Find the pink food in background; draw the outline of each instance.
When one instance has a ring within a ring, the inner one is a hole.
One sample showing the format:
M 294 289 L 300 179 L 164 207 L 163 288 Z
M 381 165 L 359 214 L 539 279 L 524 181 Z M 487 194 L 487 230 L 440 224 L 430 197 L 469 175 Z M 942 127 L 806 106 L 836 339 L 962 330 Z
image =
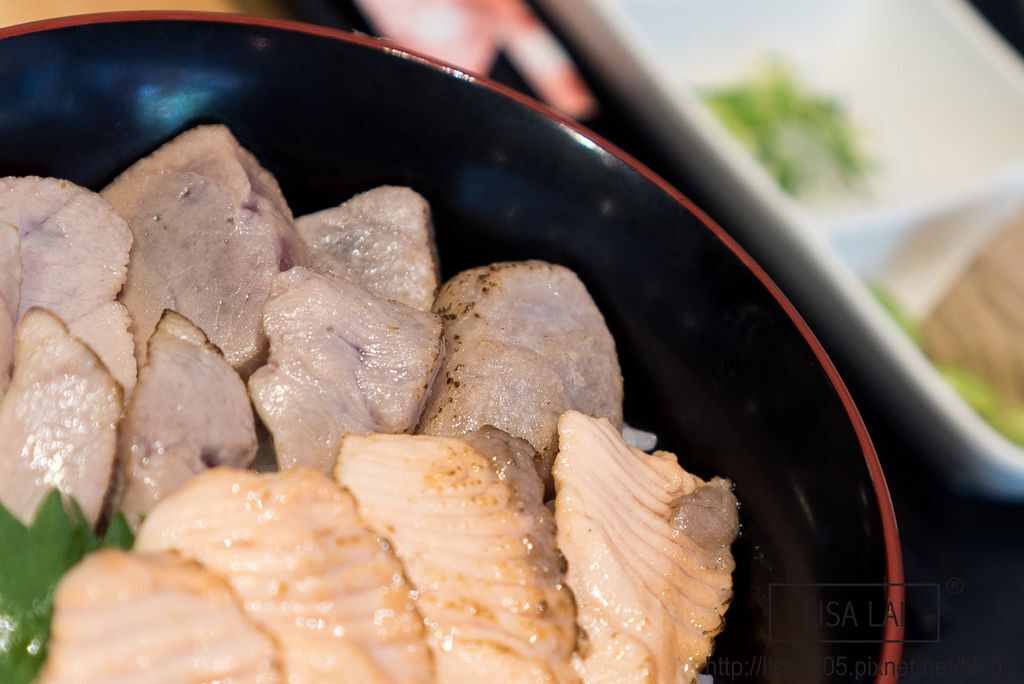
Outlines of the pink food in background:
M 566 51 L 523 0 L 356 0 L 377 33 L 415 51 L 429 55 L 468 71 L 485 74 L 491 70 L 501 50 L 526 82 L 542 99 L 569 116 L 580 120 L 596 113 L 597 103 L 577 71 Z

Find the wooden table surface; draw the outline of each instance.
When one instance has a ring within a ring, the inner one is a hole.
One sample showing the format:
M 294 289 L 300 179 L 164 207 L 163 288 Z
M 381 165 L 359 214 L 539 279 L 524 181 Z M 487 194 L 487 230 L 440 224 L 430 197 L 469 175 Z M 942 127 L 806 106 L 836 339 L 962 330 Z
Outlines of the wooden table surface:
M 133 2 L 128 0 L 0 0 L 0 27 L 9 26 L 43 19 L 88 13 L 133 10 L 184 10 L 240 13 L 268 17 L 289 18 L 289 14 L 282 0 L 139 0 Z

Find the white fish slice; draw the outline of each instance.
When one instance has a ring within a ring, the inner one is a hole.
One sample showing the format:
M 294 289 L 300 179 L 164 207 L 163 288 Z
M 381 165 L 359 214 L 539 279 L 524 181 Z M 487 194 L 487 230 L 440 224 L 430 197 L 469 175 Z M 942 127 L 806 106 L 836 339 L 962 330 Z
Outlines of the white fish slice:
M 311 265 L 318 270 L 355 282 L 376 295 L 399 302 L 422 311 L 430 311 L 439 282 L 440 275 L 430 207 L 423 197 L 408 187 L 382 186 L 356 195 L 340 205 L 298 218 L 296 226 L 311 255 Z
M 137 386 L 127 406 L 118 436 L 118 469 L 113 499 L 118 508 L 133 526 L 163 498 L 177 490 L 195 474 L 219 465 L 245 469 L 253 463 L 257 448 L 254 416 L 245 385 L 217 348 L 210 343 L 204 333 L 183 315 L 167 310 L 149 341 L 147 360 L 140 370 Z
M 730 482 L 717 478 L 707 483 L 681 469 L 674 455 L 660 450 L 650 455 L 627 445 L 611 423 L 568 410 L 559 420 L 559 452 L 554 465 L 557 542 L 568 563 L 566 581 L 577 599 L 577 623 L 586 635 L 579 665 L 585 684 L 624 682 L 673 684 L 694 681 L 709 656 L 713 639 L 724 626 L 723 616 L 731 598 L 733 561 L 729 548 L 738 530 L 738 513 Z
M 413 429 L 419 418 L 428 387 L 437 372 L 442 346 L 442 325 L 439 317 L 372 294 L 357 284 L 297 266 L 275 278 L 264 308 L 264 326 L 271 345 L 269 362 L 249 378 L 249 391 L 258 412 L 273 436 L 279 466 L 283 469 L 299 466 L 318 468 L 331 473 L 342 436 L 347 433 L 402 432 Z
M 266 359 L 267 343 L 261 327 L 262 306 L 274 275 L 309 260 L 295 228 L 292 215 L 276 181 L 223 125 L 206 125 L 186 131 L 127 169 L 100 193 L 126 221 L 134 237 L 127 276 L 120 298 L 131 315 L 136 357 L 141 365 L 145 360 L 146 345 L 165 308 L 177 311 L 201 328 L 241 376 L 246 377 Z
M 32 308 L 25 313 L 18 326 L 14 373 L 8 391 L 0 402 L 0 499 L 9 510 L 27 524 L 31 521 L 40 502 L 53 487 L 76 499 L 86 519 L 92 524 L 97 523 L 110 483 L 116 449 L 116 433 L 123 407 L 123 390 L 94 352 L 83 342 L 72 336 L 62 321 L 45 309 Z
M 360 517 L 391 544 L 418 592 L 418 605 L 428 625 L 440 682 L 576 682 L 570 661 L 575 641 L 572 597 L 561 581 L 562 560 L 555 549 L 551 513 L 540 500 L 542 486 L 530 463 L 524 471 L 534 484 L 524 486 L 509 472 L 517 467 L 514 452 L 486 456 L 459 439 L 422 436 L 376 434 L 368 436 L 348 435 L 343 441 L 335 473 L 338 480 L 356 495 Z M 500 477 L 495 463 L 504 463 L 505 475 Z
M 99 195 L 66 180 L 28 176 L 0 178 L 0 221 L 17 226 L 21 237 L 22 283 L 18 313 L 19 317 L 33 307 L 41 307 L 53 312 L 66 324 L 73 335 L 88 344 L 128 394 L 135 384 L 136 370 L 127 310 L 115 299 L 125 282 L 132 235 L 125 221 Z
M 22 284 L 20 241 L 19 233 L 16 226 L 0 221 L 0 400 L 6 392 L 13 369 L 16 336 L 15 331 L 18 319 L 21 286 Z

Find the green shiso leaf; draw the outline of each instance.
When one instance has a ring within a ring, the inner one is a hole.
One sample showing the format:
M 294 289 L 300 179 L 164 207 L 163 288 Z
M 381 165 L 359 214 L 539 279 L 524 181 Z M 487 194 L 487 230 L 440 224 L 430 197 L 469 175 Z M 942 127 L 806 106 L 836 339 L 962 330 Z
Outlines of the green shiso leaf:
M 115 516 L 103 540 L 98 539 L 74 500 L 66 503 L 58 491 L 53 490 L 43 500 L 31 525 L 26 527 L 0 504 L 0 682 L 7 684 L 27 684 L 34 679 L 45 659 L 53 607 L 54 592 L 61 577 L 88 553 L 102 546 L 117 546 L 128 550 L 134 541 L 133 536 L 122 516 Z

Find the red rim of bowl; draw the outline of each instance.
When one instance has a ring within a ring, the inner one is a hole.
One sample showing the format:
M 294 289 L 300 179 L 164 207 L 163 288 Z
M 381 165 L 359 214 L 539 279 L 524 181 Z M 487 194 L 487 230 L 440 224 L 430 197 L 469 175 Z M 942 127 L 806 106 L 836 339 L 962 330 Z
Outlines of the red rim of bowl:
M 887 601 L 894 605 L 902 605 L 905 599 L 905 584 L 899 534 L 891 499 L 881 466 L 866 427 L 844 383 L 821 344 L 792 304 L 781 290 L 741 246 L 705 213 L 668 183 L 620 148 L 532 98 L 483 76 L 471 73 L 427 56 L 404 49 L 386 40 L 290 20 L 207 12 L 153 10 L 89 14 L 42 20 L 0 29 L 0 39 L 54 29 L 100 23 L 117 23 L 141 21 L 201 21 L 260 26 L 309 34 L 358 44 L 418 62 L 499 93 L 552 119 L 615 156 L 681 204 L 723 242 L 758 279 L 784 310 L 812 350 L 836 391 L 856 433 L 874 486 L 882 522 L 886 556 Z M 904 625 L 890 620 L 884 627 L 875 684 L 896 684 L 904 636 Z

